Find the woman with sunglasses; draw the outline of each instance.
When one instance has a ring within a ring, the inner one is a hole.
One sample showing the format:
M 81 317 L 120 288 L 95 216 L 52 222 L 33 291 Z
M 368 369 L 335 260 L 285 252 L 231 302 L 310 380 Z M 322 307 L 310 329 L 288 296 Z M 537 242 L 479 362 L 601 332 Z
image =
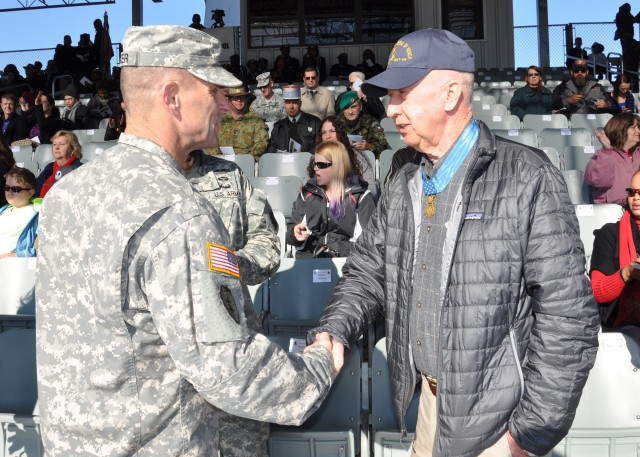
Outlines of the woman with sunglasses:
M 533 65 L 528 67 L 526 75 L 526 86 L 520 88 L 515 91 L 510 103 L 510 110 L 512 114 L 518 116 L 521 122 L 526 114 L 550 114 L 552 107 L 552 92 L 544 86 L 541 70 L 538 66 Z
M 630 325 L 635 326 L 640 326 L 640 171 L 636 171 L 630 180 L 629 187 L 625 189 L 626 198 L 625 211 L 620 221 L 616 223 L 609 223 L 594 232 L 594 242 L 590 268 L 590 275 L 592 284 L 593 294 L 600 306 L 600 313 L 604 330 Z
M 36 177 L 32 172 L 24 168 L 14 167 L 4 175 L 5 180 L 4 195 L 9 203 L 0 208 L 0 259 L 6 257 L 32 257 L 36 256 L 35 243 L 37 235 L 39 210 L 41 203 L 41 199 L 33 198 L 35 191 Z
M 604 146 L 594 154 L 586 165 L 584 181 L 590 188 L 591 197 L 594 203 L 613 203 L 625 205 L 627 201 L 625 190 L 633 174 L 640 167 L 640 127 L 638 123 L 638 117 L 630 113 L 621 113 L 611 118 L 604 127 L 604 136 L 598 135 Z
M 296 257 L 301 258 L 324 257 L 346 257 L 350 253 L 353 243 L 359 236 L 375 209 L 375 202 L 365 183 L 353 173 L 348 153 L 344 145 L 338 141 L 326 141 L 317 146 L 314 159 L 314 176 L 304 185 L 298 198 L 293 206 L 291 218 L 287 225 L 287 243 L 297 247 Z

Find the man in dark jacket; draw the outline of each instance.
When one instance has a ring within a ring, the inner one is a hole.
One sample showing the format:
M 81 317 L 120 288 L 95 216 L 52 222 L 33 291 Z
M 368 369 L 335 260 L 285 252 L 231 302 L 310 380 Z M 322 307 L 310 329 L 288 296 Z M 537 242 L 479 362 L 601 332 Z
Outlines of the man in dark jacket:
M 28 138 L 29 133 L 25 118 L 16 113 L 16 105 L 17 101 L 15 95 L 9 92 L 5 92 L 0 98 L 2 111 L 2 134 L 9 144 L 15 141 Z
M 306 152 L 310 152 L 315 149 L 316 141 L 321 124 L 320 119 L 315 116 L 301 111 L 301 91 L 300 86 L 283 86 L 283 94 L 286 117 L 276 122 L 271 133 L 270 141 L 267 151 L 269 153 L 282 152 L 294 152 L 299 151 Z
M 317 342 L 333 340 L 334 353 L 340 354 L 340 344 L 351 345 L 376 319 L 385 318 L 392 396 L 402 432 L 406 433 L 405 415 L 418 380 L 422 381 L 413 456 L 477 456 L 487 448 L 492 456 L 545 455 L 565 436 L 571 425 L 580 396 L 596 355 L 599 318 L 584 267 L 585 259 L 577 222 L 562 175 L 540 151 L 497 137 L 472 115 L 474 53 L 464 41 L 447 31 L 427 29 L 404 36 L 392 50 L 387 70 L 363 84 L 362 91 L 371 97 L 389 94 L 391 101 L 387 111 L 407 144 L 422 153 L 422 163 L 408 162 L 390 178 L 374 214 L 356 243 L 317 328 L 309 336 Z
M 594 81 L 588 79 L 588 69 L 586 60 L 577 60 L 572 64 L 571 78 L 555 87 L 552 96 L 552 107 L 554 112 L 558 112 L 569 116 L 575 113 L 585 114 L 594 113 L 609 113 L 614 103 L 610 96 L 601 85 Z

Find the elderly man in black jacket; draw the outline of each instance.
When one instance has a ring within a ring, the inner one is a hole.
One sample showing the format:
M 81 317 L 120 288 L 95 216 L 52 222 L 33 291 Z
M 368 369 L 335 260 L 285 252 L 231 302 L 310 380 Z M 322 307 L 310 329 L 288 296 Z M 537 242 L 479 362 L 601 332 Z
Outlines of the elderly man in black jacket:
M 9 144 L 15 141 L 28 138 L 29 132 L 25 118 L 16 113 L 16 105 L 17 101 L 15 95 L 9 92 L 5 92 L 0 98 L 2 113 L 2 134 Z
M 541 151 L 496 137 L 486 126 L 473 117 L 471 103 L 475 54 L 464 41 L 447 31 L 427 29 L 404 36 L 392 49 L 387 70 L 363 84 L 362 91 L 370 97 L 390 94 L 388 113 L 407 144 L 422 154 L 421 163 L 408 162 L 390 178 L 373 217 L 356 243 L 317 328 L 309 336 L 315 342 L 333 340 L 335 353 L 340 354 L 342 345 L 352 344 L 375 320 L 385 318 L 392 396 L 402 431 L 407 432 L 404 417 L 418 380 L 422 381 L 413 456 L 519 456 L 547 454 L 569 431 L 583 388 L 597 352 L 598 312 L 585 271 L 585 259 L 577 222 L 563 177 Z

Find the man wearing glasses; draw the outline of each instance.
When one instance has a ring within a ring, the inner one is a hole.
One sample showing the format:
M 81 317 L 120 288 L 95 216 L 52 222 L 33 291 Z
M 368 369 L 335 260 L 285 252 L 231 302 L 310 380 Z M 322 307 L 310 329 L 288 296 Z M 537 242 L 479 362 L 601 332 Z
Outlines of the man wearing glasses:
M 571 73 L 571 79 L 557 86 L 553 93 L 554 98 L 553 107 L 554 112 L 561 113 L 569 116 L 575 113 L 585 114 L 594 113 L 609 113 L 613 104 L 610 97 L 601 85 L 592 80 L 588 80 L 588 70 L 586 60 L 579 59 L 573 63 Z
M 302 111 L 322 119 L 327 116 L 335 114 L 334 105 L 334 97 L 333 92 L 324 87 L 320 86 L 320 81 L 317 69 L 313 67 L 307 67 L 304 72 L 304 87 L 301 89 Z

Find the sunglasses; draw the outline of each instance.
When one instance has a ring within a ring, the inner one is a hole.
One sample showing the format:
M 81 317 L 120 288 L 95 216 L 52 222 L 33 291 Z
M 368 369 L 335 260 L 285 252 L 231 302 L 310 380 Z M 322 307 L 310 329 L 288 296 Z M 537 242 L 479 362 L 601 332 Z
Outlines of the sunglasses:
M 308 77 L 305 77 L 305 80 L 313 80 L 317 79 L 317 76 L 312 76 Z
M 536 77 L 541 75 L 538 73 L 530 73 L 526 76 L 531 77 Z
M 23 188 L 16 186 L 10 186 L 6 185 L 4 186 L 5 192 L 20 193 L 18 192 L 33 190 L 30 188 Z
M 582 73 L 587 74 L 588 72 L 588 70 L 583 68 L 577 68 L 579 69 L 575 69 L 574 68 L 573 73 Z
M 227 98 L 231 101 L 244 101 L 245 99 L 245 97 L 243 96 L 227 96 Z
M 640 196 L 640 189 L 627 188 L 625 189 L 628 197 Z
M 314 168 L 322 169 L 326 169 L 332 166 L 332 162 L 314 162 Z

